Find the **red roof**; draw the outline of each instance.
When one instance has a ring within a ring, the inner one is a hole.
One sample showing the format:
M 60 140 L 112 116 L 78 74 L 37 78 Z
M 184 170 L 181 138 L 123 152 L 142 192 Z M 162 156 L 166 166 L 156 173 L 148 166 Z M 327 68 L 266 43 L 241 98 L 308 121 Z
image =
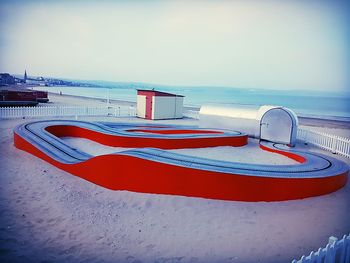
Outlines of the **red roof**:
M 183 95 L 179 95 L 170 93 L 164 92 L 153 90 L 137 90 L 137 94 L 140 95 L 144 95 L 159 96 L 176 97 L 184 97 Z

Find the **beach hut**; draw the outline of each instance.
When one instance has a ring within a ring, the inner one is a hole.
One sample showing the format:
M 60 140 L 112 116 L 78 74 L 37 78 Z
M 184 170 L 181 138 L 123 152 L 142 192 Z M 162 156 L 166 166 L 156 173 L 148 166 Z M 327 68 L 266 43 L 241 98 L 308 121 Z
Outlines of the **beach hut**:
M 183 100 L 184 96 L 153 90 L 137 90 L 137 116 L 141 118 L 156 120 L 163 119 L 175 119 L 183 117 Z
M 35 94 L 32 90 L 22 89 L 12 89 L 0 88 L 0 106 L 4 107 L 11 106 L 35 106 L 38 104 L 37 97 L 36 92 Z
M 296 114 L 290 109 L 280 106 L 276 106 L 266 105 L 262 106 L 242 105 L 236 104 L 238 105 L 203 105 L 200 110 L 199 118 L 200 122 L 200 127 L 207 128 L 218 128 L 234 130 L 246 133 L 251 137 L 273 142 L 294 146 L 296 142 L 298 121 Z

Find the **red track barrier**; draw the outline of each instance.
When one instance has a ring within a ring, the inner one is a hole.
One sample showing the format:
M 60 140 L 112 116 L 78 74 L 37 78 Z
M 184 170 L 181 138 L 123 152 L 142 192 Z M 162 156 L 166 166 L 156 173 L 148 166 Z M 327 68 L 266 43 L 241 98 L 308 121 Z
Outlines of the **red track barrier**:
M 14 136 L 15 146 L 44 160 L 61 169 L 99 185 L 114 190 L 126 190 L 138 192 L 178 195 L 226 200 L 249 201 L 276 201 L 296 199 L 326 194 L 334 191 L 346 185 L 348 171 L 343 171 L 338 174 L 330 176 L 303 178 L 299 177 L 277 177 L 266 175 L 247 175 L 237 169 L 237 173 L 229 173 L 206 170 L 141 158 L 120 153 L 97 156 L 84 161 L 78 161 L 72 164 L 58 161 L 52 156 L 44 152 L 38 147 L 31 143 L 15 131 Z M 107 134 L 73 125 L 54 125 L 46 127 L 46 131 L 58 137 L 66 136 L 86 138 L 109 146 L 128 147 L 154 147 L 164 149 L 207 147 L 227 145 L 234 146 L 241 146 L 247 143 L 247 136 L 200 138 L 170 139 L 124 136 Z M 261 146 L 262 149 L 282 154 L 301 163 L 305 162 L 305 157 L 297 154 Z M 182 134 L 180 130 L 174 130 L 172 134 Z M 187 134 L 190 130 L 184 130 Z M 172 131 L 168 128 L 167 133 Z M 190 131 L 195 134 L 195 130 Z

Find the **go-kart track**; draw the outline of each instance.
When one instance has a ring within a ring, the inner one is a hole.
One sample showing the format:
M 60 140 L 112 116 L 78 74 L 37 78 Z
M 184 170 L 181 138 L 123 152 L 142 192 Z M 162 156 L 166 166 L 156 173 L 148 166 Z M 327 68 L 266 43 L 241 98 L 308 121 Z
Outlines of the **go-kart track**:
M 38 121 L 20 125 L 14 130 L 14 143 L 16 147 L 32 154 L 63 170 L 101 186 L 114 190 L 125 190 L 148 193 L 180 195 L 215 199 L 245 201 L 276 201 L 298 199 L 330 193 L 346 185 L 348 174 L 348 165 L 332 157 L 306 152 L 292 150 L 287 146 L 264 142 L 259 143 L 261 149 L 281 154 L 298 162 L 296 165 L 265 165 L 220 161 L 172 153 L 164 149 L 196 148 L 220 146 L 245 146 L 248 140 L 247 135 L 237 132 L 218 130 L 207 130 L 186 126 L 113 123 L 104 123 L 63 120 L 52 120 L 48 121 Z M 64 142 L 60 137 L 76 137 L 85 138 L 109 146 L 135 148 L 117 153 L 97 156 L 93 156 L 73 148 Z

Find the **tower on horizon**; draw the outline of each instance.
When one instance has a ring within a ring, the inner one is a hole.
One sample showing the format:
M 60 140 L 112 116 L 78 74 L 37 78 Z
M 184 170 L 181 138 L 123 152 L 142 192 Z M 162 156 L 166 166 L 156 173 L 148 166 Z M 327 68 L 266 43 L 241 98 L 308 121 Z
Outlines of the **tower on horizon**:
M 27 74 L 25 69 L 24 78 L 24 83 L 26 83 L 27 79 Z

